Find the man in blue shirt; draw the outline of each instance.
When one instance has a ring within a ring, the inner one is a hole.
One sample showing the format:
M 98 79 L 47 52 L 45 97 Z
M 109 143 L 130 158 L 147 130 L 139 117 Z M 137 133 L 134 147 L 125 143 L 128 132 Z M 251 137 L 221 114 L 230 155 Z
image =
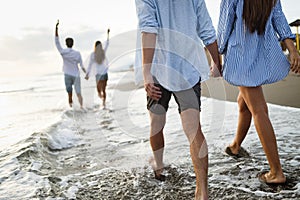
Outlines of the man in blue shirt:
M 196 177 L 196 184 L 195 199 L 199 200 L 208 199 L 207 179 L 208 165 L 207 145 L 200 124 L 200 82 L 208 79 L 210 70 L 202 43 L 206 46 L 212 57 L 212 61 L 211 71 L 213 76 L 219 76 L 221 73 L 221 68 L 216 40 L 216 34 L 206 7 L 204 0 L 192 0 L 188 1 L 176 0 L 136 0 L 136 5 L 141 35 L 141 41 L 142 51 L 137 53 L 136 62 L 137 72 L 139 66 L 143 72 L 144 86 L 147 93 L 147 106 L 150 116 L 150 142 L 154 156 L 151 164 L 153 168 L 155 178 L 164 181 L 166 177 L 162 174 L 163 170 L 163 161 L 164 141 L 163 130 L 165 123 L 169 100 L 173 94 L 178 105 L 178 109 L 181 117 L 183 129 L 190 143 L 190 151 Z

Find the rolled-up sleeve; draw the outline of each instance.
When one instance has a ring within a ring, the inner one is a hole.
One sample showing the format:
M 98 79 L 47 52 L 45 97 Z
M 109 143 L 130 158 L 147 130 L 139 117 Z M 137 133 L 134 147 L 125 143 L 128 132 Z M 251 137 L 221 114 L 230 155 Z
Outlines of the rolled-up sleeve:
M 215 42 L 216 38 L 216 32 L 209 14 L 204 0 L 200 0 L 199 2 L 198 0 L 198 4 L 196 12 L 198 24 L 197 27 L 197 31 L 198 35 L 203 42 L 205 46 L 206 46 Z
M 235 14 L 236 4 L 234 0 L 222 0 L 220 6 L 220 10 L 217 35 L 218 39 L 219 51 L 222 55 L 226 50 L 227 44 L 231 33 L 232 31 L 235 18 Z
M 159 27 L 156 14 L 156 8 L 154 2 L 151 0 L 137 0 L 135 1 L 136 5 L 136 10 L 138 18 L 138 25 L 141 32 L 152 33 L 158 33 L 158 27 Z
M 287 38 L 291 38 L 294 39 L 295 37 L 295 36 L 292 32 L 284 14 L 282 10 L 282 8 L 280 0 L 278 0 L 274 8 L 272 19 L 272 23 L 275 30 L 279 36 L 279 40 L 281 41 Z

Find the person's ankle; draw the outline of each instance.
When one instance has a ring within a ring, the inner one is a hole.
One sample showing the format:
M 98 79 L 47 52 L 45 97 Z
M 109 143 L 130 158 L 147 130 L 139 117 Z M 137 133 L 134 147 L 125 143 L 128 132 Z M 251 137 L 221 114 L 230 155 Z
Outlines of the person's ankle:
M 240 147 L 237 143 L 234 142 L 230 144 L 229 147 L 232 153 L 234 154 L 238 154 Z
M 195 194 L 195 200 L 208 200 L 208 196 L 207 193 L 203 193 L 203 191 L 202 191 L 197 188 L 196 187 Z

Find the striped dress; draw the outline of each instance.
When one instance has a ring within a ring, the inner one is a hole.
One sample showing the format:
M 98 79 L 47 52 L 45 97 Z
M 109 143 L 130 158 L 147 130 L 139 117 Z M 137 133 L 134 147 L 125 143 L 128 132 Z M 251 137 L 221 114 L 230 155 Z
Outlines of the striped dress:
M 244 25 L 242 16 L 243 12 L 243 0 L 222 0 L 220 8 L 220 17 L 218 27 L 218 36 L 219 52 L 224 55 L 223 78 L 232 85 L 240 86 L 253 87 L 276 82 L 283 79 L 288 75 L 290 68 L 290 64 L 282 50 L 279 42 L 287 38 L 292 38 L 296 37 L 292 33 L 287 21 L 282 11 L 280 0 L 277 0 L 277 2 L 271 13 L 266 25 L 264 34 L 259 35 L 255 32 L 251 34 Z

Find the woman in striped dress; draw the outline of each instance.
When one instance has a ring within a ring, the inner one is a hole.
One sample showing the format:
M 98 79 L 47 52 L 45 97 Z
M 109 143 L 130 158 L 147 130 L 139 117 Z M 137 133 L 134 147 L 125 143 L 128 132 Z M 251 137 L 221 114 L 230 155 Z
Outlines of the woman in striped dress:
M 286 19 L 282 11 L 280 0 L 222 0 L 220 10 L 220 16 L 218 28 L 218 40 L 220 53 L 224 55 L 223 75 L 225 80 L 233 85 L 238 86 L 239 90 L 238 102 L 239 108 L 239 115 L 237 132 L 233 141 L 226 149 L 226 153 L 232 156 L 238 156 L 241 149 L 241 145 L 247 133 L 250 126 L 252 117 L 263 148 L 270 166 L 270 171 L 259 175 L 260 180 L 269 183 L 284 183 L 286 179 L 281 167 L 278 152 L 276 139 L 272 125 L 269 118 L 267 105 L 263 94 L 262 85 L 274 83 L 286 77 L 291 69 L 295 73 L 300 73 L 300 57 L 294 45 L 293 40 L 294 36 L 291 31 Z M 291 62 L 289 62 L 283 53 L 281 49 L 279 41 L 283 41 L 289 50 Z

